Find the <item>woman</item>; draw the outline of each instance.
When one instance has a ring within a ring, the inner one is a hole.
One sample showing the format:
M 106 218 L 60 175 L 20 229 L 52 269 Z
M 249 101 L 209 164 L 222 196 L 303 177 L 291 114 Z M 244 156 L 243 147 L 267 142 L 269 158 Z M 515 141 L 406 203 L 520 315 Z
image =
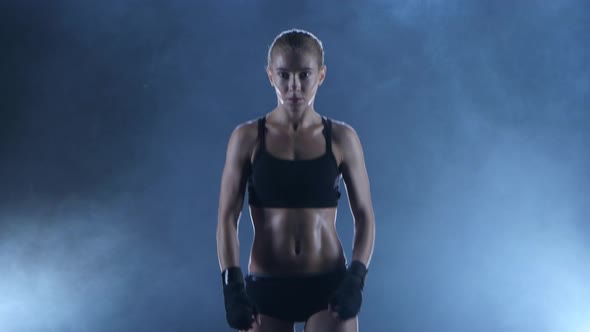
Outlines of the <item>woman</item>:
M 305 322 L 305 332 L 347 332 L 358 331 L 358 315 L 362 300 L 362 290 L 374 244 L 374 219 L 369 184 L 361 143 L 354 129 L 345 123 L 332 120 L 317 113 L 314 108 L 315 95 L 326 74 L 322 44 L 312 33 L 293 28 L 278 35 L 269 49 L 267 75 L 277 94 L 278 104 L 274 110 L 256 120 L 245 122 L 235 128 L 229 140 L 221 183 L 217 237 L 218 256 L 221 270 L 227 321 L 231 327 L 243 331 L 293 332 L 295 322 Z M 335 226 L 338 200 L 340 196 L 339 181 L 342 176 L 345 184 L 355 225 L 352 259 L 348 266 Z M 246 190 L 255 234 L 249 260 L 249 272 L 245 280 L 239 266 L 239 249 L 237 229 Z

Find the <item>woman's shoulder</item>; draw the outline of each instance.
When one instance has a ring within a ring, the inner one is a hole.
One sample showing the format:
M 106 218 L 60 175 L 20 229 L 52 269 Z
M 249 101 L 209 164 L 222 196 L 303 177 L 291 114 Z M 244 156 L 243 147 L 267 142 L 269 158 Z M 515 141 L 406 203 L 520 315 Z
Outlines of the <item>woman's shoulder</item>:
M 243 122 L 237 124 L 234 129 L 234 132 L 244 135 L 250 134 L 252 132 L 257 132 L 258 122 L 259 118 L 255 118 L 257 119 L 250 119 Z
M 355 129 L 349 124 L 343 121 L 328 117 L 327 118 L 331 121 L 332 125 L 332 136 L 335 141 L 343 141 L 354 137 L 357 135 Z
M 241 146 L 247 147 L 252 145 L 256 142 L 258 134 L 258 122 L 259 118 L 247 120 L 236 125 L 233 130 L 231 135 L 233 139 L 237 140 Z

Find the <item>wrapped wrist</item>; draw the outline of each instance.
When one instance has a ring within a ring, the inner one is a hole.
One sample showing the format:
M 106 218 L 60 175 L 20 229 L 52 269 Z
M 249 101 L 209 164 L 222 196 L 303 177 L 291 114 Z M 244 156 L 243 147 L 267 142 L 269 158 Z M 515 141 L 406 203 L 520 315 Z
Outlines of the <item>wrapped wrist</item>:
M 244 278 L 240 267 L 228 267 L 223 271 L 221 275 L 222 279 L 222 285 L 225 286 L 232 284 L 244 284 Z
M 356 260 L 351 262 L 347 270 L 350 275 L 355 277 L 359 279 L 361 288 L 362 290 L 364 287 L 366 276 L 368 272 L 366 265 L 359 261 L 356 261 Z

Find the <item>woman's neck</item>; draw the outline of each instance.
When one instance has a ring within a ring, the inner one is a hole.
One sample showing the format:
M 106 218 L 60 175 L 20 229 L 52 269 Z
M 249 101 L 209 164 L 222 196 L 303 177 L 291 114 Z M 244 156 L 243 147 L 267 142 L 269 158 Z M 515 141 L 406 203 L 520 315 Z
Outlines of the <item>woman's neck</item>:
M 295 112 L 279 108 L 276 108 L 271 114 L 271 121 L 272 121 L 280 125 L 288 127 L 294 131 L 314 125 L 315 125 L 321 120 L 318 113 L 311 107 L 303 111 L 299 112 Z

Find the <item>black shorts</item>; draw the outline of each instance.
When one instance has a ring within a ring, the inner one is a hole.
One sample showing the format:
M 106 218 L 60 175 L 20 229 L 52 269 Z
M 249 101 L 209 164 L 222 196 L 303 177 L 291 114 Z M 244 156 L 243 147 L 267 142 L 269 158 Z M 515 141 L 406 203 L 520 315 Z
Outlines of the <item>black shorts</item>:
M 297 276 L 263 276 L 250 274 L 245 278 L 247 294 L 255 303 L 259 312 L 266 315 L 282 320 L 292 322 L 301 322 L 305 321 L 312 315 L 320 311 L 327 309 L 329 300 L 340 283 L 347 268 L 343 266 L 334 271 L 314 274 L 308 274 Z

